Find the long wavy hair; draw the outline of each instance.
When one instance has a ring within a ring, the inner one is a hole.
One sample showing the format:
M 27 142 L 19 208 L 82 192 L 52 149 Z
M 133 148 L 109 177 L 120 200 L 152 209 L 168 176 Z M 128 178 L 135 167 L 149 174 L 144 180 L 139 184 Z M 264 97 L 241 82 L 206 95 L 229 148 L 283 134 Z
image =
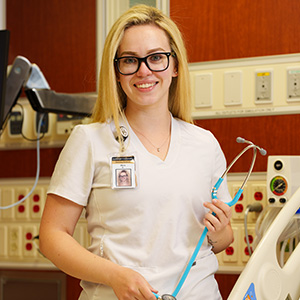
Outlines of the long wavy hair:
M 153 24 L 165 31 L 169 39 L 171 50 L 175 55 L 176 64 L 177 66 L 178 76 L 173 78 L 169 91 L 169 109 L 173 116 L 181 119 L 187 122 L 192 122 L 191 113 L 191 100 L 190 83 L 186 50 L 180 31 L 173 21 L 156 8 L 144 5 L 136 5 L 120 16 L 111 29 L 106 39 L 103 51 L 99 81 L 99 90 L 98 97 L 92 115 L 92 122 L 98 122 L 102 123 L 107 122 L 113 119 L 116 125 L 119 137 L 121 137 L 119 130 L 119 117 L 124 118 L 124 109 L 126 106 L 126 95 L 123 91 L 117 80 L 118 76 L 114 63 L 114 59 L 124 34 L 125 30 L 132 26 Z

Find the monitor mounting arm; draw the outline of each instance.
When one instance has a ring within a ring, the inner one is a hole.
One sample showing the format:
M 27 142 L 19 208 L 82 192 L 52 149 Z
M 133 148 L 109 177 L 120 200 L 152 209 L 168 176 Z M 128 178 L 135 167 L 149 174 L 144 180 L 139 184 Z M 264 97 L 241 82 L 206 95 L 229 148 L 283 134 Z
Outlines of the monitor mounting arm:
M 43 74 L 36 64 L 32 64 L 25 57 L 17 56 L 12 66 L 12 68 L 7 79 L 6 92 L 6 98 L 9 102 L 15 104 L 23 88 L 24 88 L 27 97 L 33 109 L 38 112 L 43 113 L 53 113 L 86 116 L 90 116 L 96 100 L 96 96 L 91 95 L 69 94 L 57 93 L 51 89 Z

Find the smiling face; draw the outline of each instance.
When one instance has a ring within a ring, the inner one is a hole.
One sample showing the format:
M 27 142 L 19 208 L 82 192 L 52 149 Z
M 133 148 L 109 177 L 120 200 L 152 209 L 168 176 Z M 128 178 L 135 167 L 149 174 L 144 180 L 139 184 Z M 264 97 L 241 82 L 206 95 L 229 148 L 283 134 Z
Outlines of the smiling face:
M 172 82 L 172 78 L 177 76 L 175 61 L 171 55 L 169 67 L 165 71 L 159 72 L 154 72 L 149 69 L 144 62 L 142 62 L 139 69 L 135 74 L 129 75 L 123 75 L 119 74 L 119 81 L 123 90 L 127 96 L 127 109 L 130 109 L 134 105 L 142 107 L 149 106 L 162 106 L 168 109 L 168 100 L 169 88 Z M 164 31 L 155 25 L 137 25 L 126 29 L 118 50 L 118 57 L 129 56 L 144 57 L 150 54 L 161 52 L 171 52 L 169 39 Z

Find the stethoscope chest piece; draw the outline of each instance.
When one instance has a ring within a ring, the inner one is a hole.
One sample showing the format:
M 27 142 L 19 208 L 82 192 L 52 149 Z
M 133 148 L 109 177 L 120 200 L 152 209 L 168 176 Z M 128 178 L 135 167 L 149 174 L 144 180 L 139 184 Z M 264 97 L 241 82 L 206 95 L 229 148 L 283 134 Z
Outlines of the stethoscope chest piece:
M 175 300 L 177 299 L 173 296 L 168 294 L 165 294 L 161 296 L 161 300 Z

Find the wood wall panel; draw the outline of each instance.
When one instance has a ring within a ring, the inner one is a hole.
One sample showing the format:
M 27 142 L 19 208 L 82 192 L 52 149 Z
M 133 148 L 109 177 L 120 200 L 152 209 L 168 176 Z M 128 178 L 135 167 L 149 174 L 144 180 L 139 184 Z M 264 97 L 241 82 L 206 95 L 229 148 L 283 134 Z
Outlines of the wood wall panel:
M 26 150 L 0 150 L 0 160 L 1 164 L 0 173 L 0 178 L 33 178 L 36 176 L 37 162 L 37 157 L 36 150 L 32 149 Z M 40 177 L 50 177 L 52 174 L 61 149 L 59 148 L 46 148 L 40 150 Z
M 283 1 L 265 0 L 255 0 L 251 1 L 245 0 L 229 0 L 225 1 L 211 0 L 190 0 L 182 2 L 182 0 L 170 0 L 170 15 L 179 26 L 185 38 L 189 55 L 190 62 L 196 62 L 227 59 L 292 53 L 296 53 L 300 52 L 300 43 L 299 34 L 300 24 L 299 19 L 300 1 L 296 0 Z
M 39 66 L 46 78 L 51 88 L 58 92 L 65 92 L 69 93 L 78 92 L 91 92 L 96 91 L 96 5 L 95 0 L 74 0 L 70 1 L 50 0 L 45 1 L 37 0 L 7 0 L 7 28 L 11 33 L 9 56 L 9 63 L 13 62 L 14 58 L 18 55 L 28 58 L 30 62 L 35 63 Z
M 228 299 L 228 297 L 237 280 L 239 276 L 240 275 L 234 274 L 229 274 L 231 275 L 223 274 L 216 274 L 215 277 L 218 283 L 221 295 L 224 300 Z
M 299 113 L 294 115 L 283 115 L 273 116 L 251 117 L 199 120 L 195 122 L 199 126 L 212 131 L 220 143 L 229 164 L 235 156 L 242 150 L 245 145 L 236 143 L 236 137 L 240 136 L 251 141 L 267 150 L 267 155 L 300 155 L 300 142 L 299 138 L 300 134 L 300 117 Z M 231 170 L 231 172 L 248 172 L 249 164 L 252 154 L 249 150 Z M 254 171 L 259 172 L 265 172 L 267 167 L 267 156 L 263 157 L 258 153 Z

